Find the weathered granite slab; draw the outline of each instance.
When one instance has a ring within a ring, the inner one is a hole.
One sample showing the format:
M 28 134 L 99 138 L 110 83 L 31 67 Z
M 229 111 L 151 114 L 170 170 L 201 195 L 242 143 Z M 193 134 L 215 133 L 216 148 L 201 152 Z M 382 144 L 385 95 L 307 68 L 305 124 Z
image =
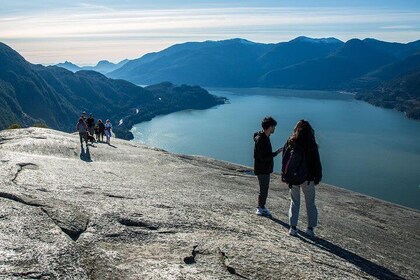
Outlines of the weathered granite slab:
M 31 128 L 27 129 L 0 131 L 0 279 L 290 279 L 420 279 L 420 212 L 324 184 L 317 186 L 317 203 L 319 210 L 318 239 L 312 240 L 301 234 L 296 238 L 288 235 L 288 187 L 280 182 L 279 176 L 273 175 L 268 203 L 274 217 L 270 219 L 254 215 L 258 186 L 250 168 L 201 157 L 177 155 L 124 140 L 112 139 L 112 145 L 97 143 L 87 149 L 81 149 L 78 136 L 47 129 Z M 306 227 L 306 212 L 302 207 L 299 226 L 302 230 Z

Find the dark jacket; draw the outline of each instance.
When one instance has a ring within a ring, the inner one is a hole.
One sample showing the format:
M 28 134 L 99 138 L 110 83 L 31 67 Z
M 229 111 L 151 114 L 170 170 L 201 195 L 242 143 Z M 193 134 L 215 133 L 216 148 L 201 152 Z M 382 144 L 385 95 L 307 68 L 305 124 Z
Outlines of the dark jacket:
M 100 133 L 103 133 L 104 135 L 105 131 L 105 125 L 101 122 L 99 123 L 98 124 L 98 125 Z
M 254 175 L 264 175 L 269 174 L 273 172 L 274 161 L 273 159 L 278 153 L 272 151 L 272 147 L 271 142 L 264 132 L 255 132 L 254 135 L 254 143 L 255 141 L 254 150 Z
M 318 147 L 316 143 L 313 143 L 313 144 L 309 146 L 304 148 L 306 151 L 305 157 L 308 171 L 307 181 L 314 181 L 316 185 L 317 184 L 322 180 L 322 167 L 319 154 Z M 284 146 L 283 151 L 284 149 L 285 151 L 289 144 L 288 140 Z
M 88 117 L 86 121 L 88 127 L 91 128 L 89 127 L 94 127 L 95 122 L 93 117 Z

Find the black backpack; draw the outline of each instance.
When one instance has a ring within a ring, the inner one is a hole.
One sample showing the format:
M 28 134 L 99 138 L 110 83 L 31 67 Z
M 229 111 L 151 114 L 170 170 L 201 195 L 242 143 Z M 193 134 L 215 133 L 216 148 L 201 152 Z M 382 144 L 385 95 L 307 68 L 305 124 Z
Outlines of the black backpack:
M 307 180 L 308 173 L 306 160 L 306 156 L 305 149 L 297 145 L 292 146 L 287 144 L 285 150 L 283 150 L 282 161 L 281 179 L 291 187 L 291 185 L 299 185 L 303 183 Z

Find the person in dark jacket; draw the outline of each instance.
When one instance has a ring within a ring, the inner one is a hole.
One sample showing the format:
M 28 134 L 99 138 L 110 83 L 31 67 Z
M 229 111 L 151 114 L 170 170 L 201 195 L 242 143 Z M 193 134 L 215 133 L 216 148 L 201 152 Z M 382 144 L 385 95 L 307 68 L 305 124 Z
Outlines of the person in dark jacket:
M 90 113 L 88 118 L 87 118 L 86 122 L 88 129 L 89 134 L 92 136 L 94 135 L 94 129 L 95 123 L 94 119 L 92 115 L 92 113 Z
M 270 179 L 270 175 L 273 171 L 274 162 L 273 158 L 279 154 L 282 150 L 282 147 L 274 152 L 272 151 L 272 147 L 270 139 L 270 135 L 274 133 L 277 122 L 271 117 L 267 117 L 263 119 L 262 124 L 263 131 L 258 132 L 254 133 L 254 174 L 257 175 L 258 180 L 260 188 L 258 199 L 258 204 L 256 214 L 262 216 L 271 216 L 271 214 L 267 207 L 265 206 L 268 194 L 269 185 Z
M 101 138 L 101 142 L 103 142 L 103 140 L 105 133 L 105 126 L 101 119 L 99 119 L 97 125 L 99 129 L 99 134 Z M 98 140 L 99 142 L 99 139 Z
M 315 132 L 307 120 L 300 120 L 296 125 L 292 134 L 287 141 L 283 149 L 284 150 L 289 146 L 293 147 L 298 146 L 305 151 L 305 157 L 307 168 L 307 178 L 305 182 L 300 185 L 291 185 L 290 188 L 291 202 L 289 210 L 289 219 L 290 225 L 289 234 L 293 236 L 297 236 L 297 227 L 300 205 L 300 189 L 302 189 L 305 199 L 308 221 L 306 235 L 312 238 L 315 237 L 314 229 L 317 225 L 318 214 L 316 205 L 315 204 L 315 185 L 319 184 L 322 178 L 322 168 L 317 144 L 315 138 Z

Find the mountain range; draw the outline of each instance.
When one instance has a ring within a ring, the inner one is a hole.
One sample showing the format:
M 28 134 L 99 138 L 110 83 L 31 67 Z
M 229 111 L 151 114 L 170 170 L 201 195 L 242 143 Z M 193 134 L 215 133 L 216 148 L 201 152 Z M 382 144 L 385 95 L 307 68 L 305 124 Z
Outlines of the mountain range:
M 197 86 L 177 86 L 170 83 L 165 83 L 145 88 L 133 84 L 124 80 L 114 80 L 94 71 L 81 70 L 75 73 L 60 67 L 35 65 L 28 62 L 14 50 L 4 44 L 0 43 L 0 129 L 4 129 L 14 123 L 18 123 L 24 126 L 29 126 L 37 122 L 41 122 L 52 128 L 68 132 L 74 131 L 76 123 L 82 111 L 92 113 L 95 119 L 110 119 L 114 125 L 114 131 L 117 137 L 128 139 L 133 137 L 129 130 L 133 124 L 148 120 L 157 115 L 185 109 L 201 109 L 224 103 L 225 99 L 212 96 L 205 90 Z
M 175 45 L 156 53 L 149 53 L 137 59 L 130 60 L 121 67 L 107 74 L 108 77 L 125 79 L 137 84 L 149 84 L 164 81 L 168 81 L 178 84 L 186 83 L 212 87 L 273 87 L 311 89 L 333 89 L 374 87 L 383 81 L 380 77 L 393 78 L 420 65 L 406 65 L 399 67 L 400 71 L 394 71 L 393 64 L 400 64 L 411 61 L 411 56 L 416 55 L 420 50 L 420 40 L 408 44 L 383 42 L 373 39 L 353 39 L 346 42 L 333 38 L 314 39 L 302 36 L 287 42 L 283 42 L 275 44 L 262 44 L 240 39 L 186 43 Z M 380 69 L 386 73 L 377 76 L 376 82 L 369 79 L 375 71 Z M 371 82 L 367 84 L 362 82 L 367 79 Z
M 257 43 L 238 38 L 229 40 L 219 41 L 192 42 L 174 45 L 159 52 L 147 54 L 137 59 L 130 60 L 121 67 L 107 74 L 108 77 L 123 79 L 139 84 L 148 84 L 164 81 L 168 81 L 178 84 L 184 83 L 210 87 L 269 87 L 320 90 L 343 90 L 358 93 L 358 98 L 365 100 L 375 105 L 384 104 L 378 94 L 381 90 L 390 85 L 394 87 L 405 78 L 409 78 L 405 83 L 413 83 L 412 75 L 420 70 L 420 40 L 409 43 L 391 43 L 369 38 L 364 40 L 354 39 L 344 42 L 334 38 L 315 39 L 302 36 L 289 41 L 273 44 L 267 44 Z M 395 102 L 385 105 L 406 112 L 408 117 L 417 118 L 420 114 L 419 97 L 414 93 L 410 94 L 412 101 L 401 103 L 405 95 L 400 96 Z M 394 96 L 399 91 L 393 90 Z

